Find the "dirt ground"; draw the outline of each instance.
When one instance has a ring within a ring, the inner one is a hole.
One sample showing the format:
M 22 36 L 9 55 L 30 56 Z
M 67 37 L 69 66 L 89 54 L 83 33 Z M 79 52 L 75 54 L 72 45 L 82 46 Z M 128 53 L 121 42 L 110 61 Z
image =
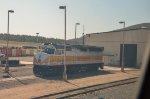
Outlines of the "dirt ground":
M 114 70 L 118 71 L 116 73 L 112 73 L 100 75 L 96 75 L 90 76 L 74 79 L 69 79 L 68 82 L 70 83 L 67 83 L 61 80 L 53 80 L 53 82 L 49 82 L 48 80 L 44 82 L 35 83 L 28 85 L 24 85 L 12 88 L 0 90 L 0 98 L 11 99 L 20 99 L 20 98 L 24 99 L 36 97 L 50 94 L 58 92 L 65 90 L 81 87 L 89 86 L 90 85 L 106 83 L 114 81 L 121 80 L 134 77 L 138 77 L 140 72 L 138 69 L 136 69 L 126 68 L 126 72 L 124 73 L 120 72 L 120 68 L 115 67 L 111 67 L 107 66 L 106 65 L 105 70 Z

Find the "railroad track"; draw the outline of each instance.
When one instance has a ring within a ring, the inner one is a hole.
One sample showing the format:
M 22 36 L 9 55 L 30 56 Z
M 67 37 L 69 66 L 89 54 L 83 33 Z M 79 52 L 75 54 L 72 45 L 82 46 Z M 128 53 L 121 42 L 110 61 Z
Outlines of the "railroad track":
M 135 78 L 131 78 L 117 81 L 107 83 L 103 84 L 99 84 L 85 87 L 77 88 L 78 89 L 73 89 L 61 92 L 51 94 L 37 97 L 32 98 L 32 99 L 36 99 L 40 98 L 41 99 L 41 98 L 56 99 L 56 98 L 59 99 L 70 98 L 78 95 L 85 94 L 92 92 L 101 90 L 117 86 L 128 84 L 136 82 L 138 79 L 138 77 L 133 77 Z

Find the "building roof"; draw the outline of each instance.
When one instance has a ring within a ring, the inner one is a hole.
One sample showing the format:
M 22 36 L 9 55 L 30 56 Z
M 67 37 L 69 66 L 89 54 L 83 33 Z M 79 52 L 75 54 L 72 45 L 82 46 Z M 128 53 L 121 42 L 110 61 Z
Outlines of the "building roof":
M 142 24 L 138 24 L 130 26 L 125 28 L 126 31 L 131 30 L 144 29 L 150 29 L 150 23 L 140 23 Z M 125 29 L 121 28 L 123 29 L 119 29 L 111 31 L 109 32 L 112 32 L 123 31 Z
M 125 31 L 136 30 L 142 29 L 146 29 L 150 30 L 150 23 L 140 23 L 142 24 L 138 24 L 127 27 L 126 26 Z M 124 30 L 123 28 L 121 29 L 119 29 L 106 32 L 92 33 L 91 34 L 94 34 L 106 33 L 119 32 Z M 89 34 L 87 34 L 85 35 L 91 35 Z

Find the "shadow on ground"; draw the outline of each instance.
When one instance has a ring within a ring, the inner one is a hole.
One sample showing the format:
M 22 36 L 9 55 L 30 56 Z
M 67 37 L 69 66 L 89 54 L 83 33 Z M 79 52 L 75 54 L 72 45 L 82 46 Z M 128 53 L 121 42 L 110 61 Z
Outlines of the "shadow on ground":
M 109 71 L 100 70 L 98 71 L 85 72 L 81 72 L 74 74 L 69 74 L 67 75 L 68 79 L 68 80 L 77 79 L 88 77 L 97 76 L 97 75 L 101 75 L 114 74 L 113 72 Z M 47 76 L 37 76 L 43 79 L 52 80 L 63 80 L 62 75 L 51 75 Z

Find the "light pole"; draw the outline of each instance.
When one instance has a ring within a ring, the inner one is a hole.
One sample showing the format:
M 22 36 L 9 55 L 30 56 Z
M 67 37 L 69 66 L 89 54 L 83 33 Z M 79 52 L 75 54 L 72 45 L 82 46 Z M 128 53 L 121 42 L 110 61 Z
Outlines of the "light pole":
M 83 38 L 83 46 L 84 44 L 84 24 L 83 27 L 83 32 L 82 34 Z
M 38 52 L 38 37 L 39 33 L 35 33 L 37 34 L 37 54 Z
M 37 44 L 38 42 L 38 37 L 39 33 L 35 33 L 37 34 Z
M 124 39 L 125 27 L 125 21 L 121 21 L 118 23 L 123 24 L 123 38 L 122 51 L 122 57 L 121 64 L 122 62 L 121 66 L 122 64 L 121 68 L 121 72 L 124 72 Z
M 82 33 L 83 41 L 82 40 L 84 46 L 84 33 Z
M 75 44 L 76 42 L 76 37 L 77 25 L 80 25 L 80 23 L 76 23 L 75 26 Z
M 66 6 L 59 6 L 59 9 L 64 9 L 65 13 L 64 11 L 64 22 L 65 20 L 64 25 L 64 33 L 65 31 L 64 36 L 65 39 L 64 44 L 64 66 L 63 79 L 65 81 L 67 81 L 67 75 L 66 70 L 67 72 L 66 61 Z
M 9 72 L 9 68 L 8 57 L 8 50 L 9 38 L 9 13 L 14 13 L 14 10 L 8 10 L 8 22 L 7 26 L 8 24 L 7 31 L 7 35 L 8 33 L 7 38 L 7 42 L 6 55 L 6 62 L 5 69 L 5 73 L 8 73 Z

